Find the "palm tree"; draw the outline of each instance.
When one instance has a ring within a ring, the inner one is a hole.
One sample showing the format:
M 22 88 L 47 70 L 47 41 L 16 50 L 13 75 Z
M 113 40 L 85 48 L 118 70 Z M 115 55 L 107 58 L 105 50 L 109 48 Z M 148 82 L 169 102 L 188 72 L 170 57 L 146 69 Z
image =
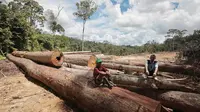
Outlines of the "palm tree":
M 72 13 L 77 17 L 83 20 L 83 24 L 82 39 L 82 52 L 84 49 L 84 36 L 85 26 L 86 22 L 90 17 L 97 9 L 97 6 L 95 2 L 91 0 L 84 0 L 80 1 L 80 3 L 76 3 L 77 8 L 77 12 Z

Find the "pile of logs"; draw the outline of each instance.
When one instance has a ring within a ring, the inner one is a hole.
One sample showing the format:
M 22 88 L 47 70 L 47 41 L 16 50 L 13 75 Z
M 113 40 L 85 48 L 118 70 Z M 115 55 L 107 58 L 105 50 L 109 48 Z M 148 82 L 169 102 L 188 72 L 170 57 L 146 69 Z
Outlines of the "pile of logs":
M 185 112 L 200 112 L 200 89 L 195 87 L 191 87 L 187 85 L 178 82 L 186 80 L 186 78 L 175 80 L 177 79 L 170 79 L 162 76 L 158 76 L 156 80 L 152 79 L 147 79 L 140 75 L 132 75 L 133 72 L 137 72 L 141 73 L 144 71 L 144 67 L 141 62 L 141 64 L 137 64 L 126 62 L 114 61 L 116 57 L 114 56 L 105 56 L 101 54 L 94 54 L 88 51 L 86 52 L 78 52 L 62 53 L 57 51 L 55 52 L 23 52 L 17 51 L 7 55 L 7 58 L 23 69 L 28 75 L 40 81 L 45 84 L 51 88 L 60 95 L 66 100 L 70 101 L 75 104 L 80 108 L 86 111 L 91 112 L 171 112 L 172 109 L 179 110 Z M 118 87 L 113 87 L 112 89 L 95 87 L 93 80 L 93 69 L 96 65 L 96 58 L 101 58 L 105 63 L 102 64 L 108 68 L 112 75 L 111 77 L 114 83 L 116 83 Z M 165 66 L 161 64 L 161 71 L 170 72 L 181 71 L 181 65 L 175 65 L 179 67 L 172 68 L 175 66 Z M 127 74 L 127 71 L 131 71 L 131 74 Z M 191 68 L 189 69 L 184 68 L 184 70 L 191 70 Z

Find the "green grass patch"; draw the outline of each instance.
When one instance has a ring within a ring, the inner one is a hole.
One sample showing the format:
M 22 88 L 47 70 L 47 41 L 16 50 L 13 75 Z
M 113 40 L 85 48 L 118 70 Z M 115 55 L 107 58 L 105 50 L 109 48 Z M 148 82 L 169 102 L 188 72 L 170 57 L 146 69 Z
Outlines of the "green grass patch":
M 0 60 L 3 60 L 7 58 L 1 55 L 0 56 Z

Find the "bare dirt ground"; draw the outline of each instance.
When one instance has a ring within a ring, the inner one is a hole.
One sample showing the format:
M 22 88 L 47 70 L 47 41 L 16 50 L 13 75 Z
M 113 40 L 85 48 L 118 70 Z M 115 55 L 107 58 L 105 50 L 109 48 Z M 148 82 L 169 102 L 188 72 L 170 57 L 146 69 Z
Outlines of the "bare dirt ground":
M 0 74 L 0 112 L 74 112 L 72 109 L 67 106 L 66 102 L 62 100 L 51 92 L 43 84 L 39 85 L 36 83 L 38 82 L 24 76 L 14 64 L 6 60 L 2 60 L 1 62 L 0 60 L 0 70 L 2 71 Z

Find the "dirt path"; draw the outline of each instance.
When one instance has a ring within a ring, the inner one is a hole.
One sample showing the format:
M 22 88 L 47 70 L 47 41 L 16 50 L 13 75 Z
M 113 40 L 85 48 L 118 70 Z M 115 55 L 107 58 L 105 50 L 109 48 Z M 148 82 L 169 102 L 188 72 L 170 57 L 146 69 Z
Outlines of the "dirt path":
M 14 64 L 8 61 L 0 61 L 0 68 L 2 71 L 0 79 L 0 112 L 73 112 L 73 110 L 68 107 L 65 102 L 58 97 L 54 95 L 54 94 L 44 87 L 40 87 L 43 85 L 34 84 L 36 83 L 34 81 L 30 81 L 31 79 L 25 77 L 18 69 Z M 3 77 L 2 73 L 6 76 L 7 77 Z

